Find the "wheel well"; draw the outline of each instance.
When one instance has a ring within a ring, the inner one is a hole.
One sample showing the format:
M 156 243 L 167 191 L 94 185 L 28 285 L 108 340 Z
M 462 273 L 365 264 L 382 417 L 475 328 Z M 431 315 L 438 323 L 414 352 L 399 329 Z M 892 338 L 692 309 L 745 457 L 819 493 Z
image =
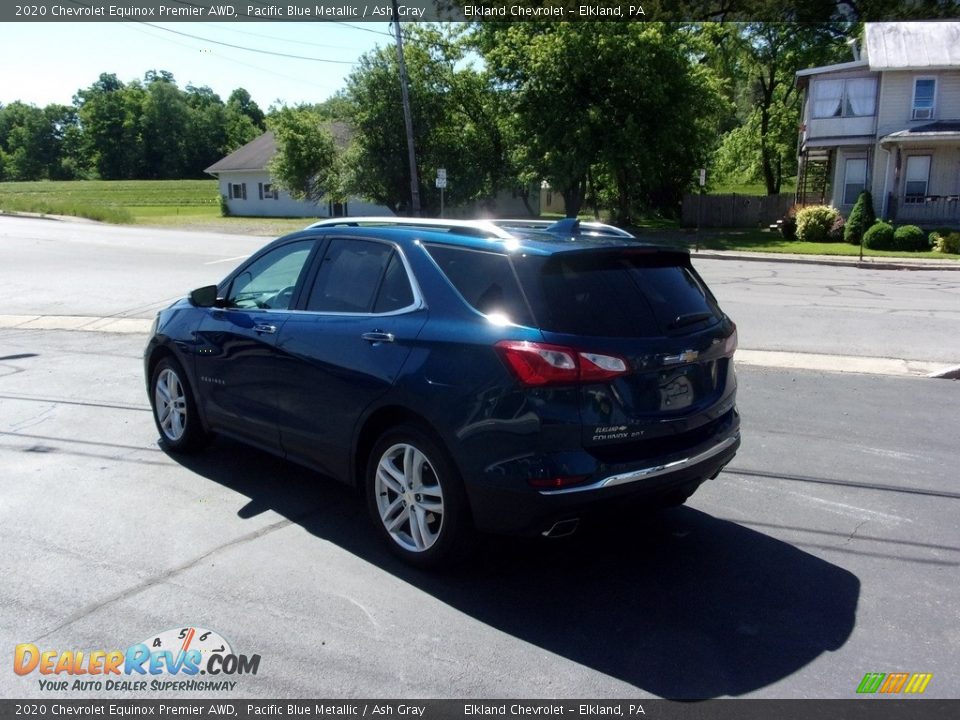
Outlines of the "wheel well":
M 170 349 L 159 344 L 153 351 L 149 359 L 147 370 L 147 382 L 149 387 L 153 374 L 158 363 L 163 359 L 168 357 L 176 360 L 176 357 Z
M 146 381 L 151 404 L 153 403 L 151 385 L 153 375 L 157 366 L 163 359 L 168 358 L 183 366 L 183 362 L 177 356 L 170 348 L 163 345 L 157 345 L 153 350 L 149 358 L 147 369 Z M 207 431 L 211 430 L 201 403 L 197 389 L 194 385 L 194 382 L 189 373 L 186 373 L 184 380 L 189 386 L 195 400 L 201 424 Z
M 362 492 L 364 492 L 366 468 L 370 453 L 379 437 L 390 428 L 403 424 L 413 425 L 427 433 L 437 441 L 441 448 L 446 450 L 446 444 L 439 433 L 424 417 L 406 408 L 399 406 L 387 406 L 377 410 L 366 420 L 359 434 L 354 455 L 353 472 L 354 485 Z

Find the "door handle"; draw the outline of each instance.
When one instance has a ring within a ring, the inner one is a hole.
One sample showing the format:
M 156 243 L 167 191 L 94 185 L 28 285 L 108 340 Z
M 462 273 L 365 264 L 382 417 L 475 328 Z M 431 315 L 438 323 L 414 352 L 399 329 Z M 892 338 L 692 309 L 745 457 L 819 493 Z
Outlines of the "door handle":
M 377 331 L 372 332 L 367 332 L 362 334 L 361 337 L 364 340 L 374 344 L 385 342 L 389 342 L 391 343 L 395 341 L 395 337 L 392 333 Z
M 261 333 L 272 334 L 276 332 L 277 328 L 273 325 L 262 323 L 256 323 L 253 328 L 256 333 Z

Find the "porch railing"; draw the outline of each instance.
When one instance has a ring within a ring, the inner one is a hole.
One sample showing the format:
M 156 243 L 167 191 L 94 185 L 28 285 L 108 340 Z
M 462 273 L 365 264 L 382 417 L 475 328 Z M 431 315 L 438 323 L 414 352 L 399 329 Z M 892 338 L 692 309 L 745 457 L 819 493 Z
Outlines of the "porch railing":
M 888 214 L 899 223 L 912 223 L 928 225 L 941 224 L 955 224 L 960 223 L 960 196 L 956 195 L 938 196 L 928 196 L 921 198 L 908 198 L 898 197 L 891 194 L 888 203 Z

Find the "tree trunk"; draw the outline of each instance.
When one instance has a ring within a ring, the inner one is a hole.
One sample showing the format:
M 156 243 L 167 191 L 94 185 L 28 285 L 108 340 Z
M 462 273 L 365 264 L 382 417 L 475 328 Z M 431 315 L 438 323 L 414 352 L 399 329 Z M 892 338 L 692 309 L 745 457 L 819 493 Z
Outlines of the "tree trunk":
M 586 185 L 586 177 L 584 176 L 577 180 L 570 186 L 562 190 L 562 195 L 564 199 L 565 212 L 565 216 L 569 218 L 575 218 L 578 216 L 584 200 Z

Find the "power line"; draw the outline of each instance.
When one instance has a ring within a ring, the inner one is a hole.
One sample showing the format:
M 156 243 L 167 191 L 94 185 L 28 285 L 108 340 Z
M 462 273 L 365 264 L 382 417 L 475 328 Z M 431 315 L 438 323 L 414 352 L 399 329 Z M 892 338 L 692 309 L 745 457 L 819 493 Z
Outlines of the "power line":
M 291 59 L 303 60 L 317 62 L 336 64 L 355 65 L 356 61 L 345 61 L 320 58 L 296 55 L 265 50 L 232 44 L 182 32 L 151 23 L 143 22 L 141 24 L 159 30 L 181 36 L 210 43 L 244 51 Z
M 330 91 L 328 87 L 306 80 L 301 77 L 295 77 L 276 72 L 257 65 L 250 64 L 236 58 L 225 55 L 217 55 L 216 58 L 232 64 L 240 65 L 265 74 L 318 88 L 326 91 Z M 201 52 L 202 48 L 187 44 L 173 39 L 155 35 L 141 28 L 136 27 L 134 23 L 122 23 L 127 28 L 164 42 L 168 42 L 182 47 Z
M 331 24 L 343 25 L 352 29 L 371 33 L 385 36 L 389 38 L 393 39 L 393 34 L 390 32 L 372 29 L 356 25 L 342 21 L 333 21 Z
M 335 45 L 320 43 L 316 43 L 288 38 L 249 32 L 233 28 L 223 24 L 217 24 L 211 23 L 210 25 L 218 29 L 249 36 L 264 39 L 274 40 L 283 42 L 322 48 L 351 50 L 355 48 L 349 46 Z

